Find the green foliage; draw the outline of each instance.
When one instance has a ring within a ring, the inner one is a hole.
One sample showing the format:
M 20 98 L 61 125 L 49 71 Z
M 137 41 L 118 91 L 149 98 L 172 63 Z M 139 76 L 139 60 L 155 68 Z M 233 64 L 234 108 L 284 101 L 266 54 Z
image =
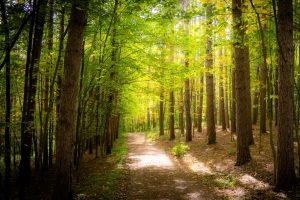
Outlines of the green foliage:
M 220 178 L 216 179 L 216 182 L 218 186 L 227 187 L 234 187 L 236 183 L 236 179 L 235 178 L 232 174 L 228 174 L 228 175 L 222 178 Z
M 159 136 L 158 132 L 154 131 L 148 131 L 144 133 L 146 134 L 145 135 L 147 139 L 151 139 L 152 142 L 156 142 L 159 138 Z
M 172 153 L 174 156 L 178 156 L 179 157 L 185 154 L 186 154 L 186 153 L 190 148 L 189 146 L 184 144 L 184 142 L 177 142 L 176 144 L 172 149 Z

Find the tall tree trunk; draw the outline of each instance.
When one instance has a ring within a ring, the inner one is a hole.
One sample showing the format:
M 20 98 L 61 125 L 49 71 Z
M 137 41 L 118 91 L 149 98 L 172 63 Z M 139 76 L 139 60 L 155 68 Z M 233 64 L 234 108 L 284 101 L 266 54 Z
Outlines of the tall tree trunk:
M 219 124 L 223 125 L 222 126 L 222 130 L 226 130 L 225 112 L 224 97 L 224 80 L 223 76 L 224 76 L 223 68 L 223 64 L 221 63 L 220 62 L 219 70 L 220 70 L 219 83 Z M 221 59 L 222 56 L 222 47 L 219 51 L 219 55 Z M 220 39 L 221 41 L 221 36 Z
M 56 185 L 54 191 L 53 199 L 73 199 L 72 188 L 72 171 L 73 165 L 72 161 L 73 157 L 73 138 L 75 125 L 76 111 L 76 98 L 78 90 L 78 82 L 82 51 L 82 45 L 85 26 L 86 21 L 87 1 L 85 1 L 80 4 L 73 2 L 71 10 L 69 25 L 69 33 L 67 41 L 64 66 L 64 71 L 61 92 L 60 111 L 59 115 L 58 132 L 56 138 L 56 146 L 57 151 L 56 164 L 57 169 L 56 176 Z
M 251 118 L 251 100 L 250 81 L 250 58 L 249 45 L 246 45 L 244 48 L 245 60 L 245 71 L 246 93 L 245 91 L 246 99 L 247 101 L 245 102 L 247 106 L 247 112 L 243 114 L 246 115 L 245 118 L 247 117 L 247 126 L 248 144 L 250 145 L 254 144 L 254 140 L 253 136 Z M 246 28 L 245 29 L 246 25 L 244 25 L 244 31 L 248 30 Z
M 192 122 L 190 108 L 191 108 L 190 103 L 190 92 L 189 79 L 186 79 L 185 82 L 185 89 L 184 98 L 186 119 L 186 142 L 192 141 Z M 185 66 L 188 67 L 188 60 L 185 61 Z
M 170 140 L 176 139 L 175 138 L 175 123 L 174 114 L 175 110 L 174 108 L 175 102 L 174 97 L 174 93 L 172 90 L 170 93 L 170 101 L 169 99 L 170 103 L 169 101 L 170 107 L 169 106 L 170 124 L 169 122 L 170 130 Z
M 41 51 L 43 33 L 47 2 L 42 3 L 42 0 L 33 1 L 33 15 L 30 26 L 28 47 L 26 63 L 23 106 L 22 114 L 21 137 L 21 157 L 19 175 L 20 183 L 20 187 L 19 198 L 24 200 L 25 194 L 25 189 L 26 183 L 30 178 L 30 161 L 32 142 L 32 136 L 35 132 L 34 121 L 34 116 L 36 104 L 35 99 L 36 93 L 37 77 L 39 69 L 39 63 Z M 34 34 L 33 41 L 32 38 L 33 32 Z
M 170 134 L 170 138 L 168 139 L 172 140 L 175 139 L 175 107 L 175 100 L 173 88 L 172 87 L 170 93 L 169 106 L 169 117 L 170 121 L 169 124 Z M 174 60 L 174 51 L 172 43 L 170 46 L 170 65 L 171 75 L 173 75 L 172 69 Z M 174 82 L 172 82 L 172 86 L 173 86 Z
M 194 128 L 197 128 L 197 105 L 196 107 L 197 103 L 197 94 L 195 86 L 196 85 L 196 81 L 195 78 L 192 82 L 191 96 L 192 106 L 193 112 L 192 110 L 193 115 L 192 113 L 193 123 L 193 128 L 192 131 L 194 136 Z
M 202 115 L 203 107 L 203 95 L 204 79 L 203 75 L 201 72 L 200 79 L 200 85 L 199 96 L 198 115 L 197 130 L 198 132 L 202 132 L 202 117 L 203 113 Z
M 274 85 L 275 89 L 273 90 L 275 90 L 275 94 L 274 95 L 278 96 L 278 65 L 276 65 L 275 70 Z M 275 98 L 274 102 L 275 112 L 275 117 L 274 121 L 275 121 L 274 125 L 277 126 L 278 124 L 278 98 Z
M 229 87 L 228 89 L 229 82 L 228 67 L 229 66 L 225 65 L 225 84 L 224 88 L 225 92 L 225 116 L 226 128 L 230 128 L 229 117 L 229 97 L 228 99 L 229 93 Z M 227 56 L 227 52 L 225 47 L 224 51 L 224 55 L 225 57 Z
M 206 76 L 206 110 L 207 128 L 208 144 L 212 144 L 216 143 L 215 119 L 215 110 L 214 93 L 214 89 L 213 74 L 210 72 L 213 66 L 212 51 L 212 33 L 211 29 L 212 21 L 211 19 L 212 11 L 211 5 L 210 5 L 206 7 L 207 25 L 207 34 L 208 32 L 206 39 L 206 59 L 205 64 L 207 69 Z
M 246 20 L 242 22 L 243 24 L 243 31 L 244 35 L 243 39 L 244 51 L 244 70 L 245 76 L 246 88 L 245 92 L 246 98 L 247 112 L 243 114 L 246 115 L 245 118 L 248 118 L 247 123 L 246 129 L 247 129 L 248 140 L 248 144 L 250 145 L 254 144 L 254 140 L 253 136 L 251 118 L 251 95 L 250 84 L 251 80 L 250 73 L 250 53 L 248 41 L 249 39 L 245 33 L 247 32 L 248 26 L 248 21 Z M 242 5 L 243 9 L 247 12 L 248 8 L 248 1 L 244 0 L 242 0 Z
M 116 24 L 118 20 L 117 15 L 117 10 L 119 6 L 119 4 L 118 0 L 115 0 L 114 9 L 112 19 L 112 24 L 113 28 L 112 35 L 111 43 L 112 47 L 111 58 L 112 63 L 111 68 L 110 76 L 110 80 L 115 80 L 116 78 L 117 72 L 116 67 L 117 59 L 118 47 L 116 39 L 117 33 Z M 114 121 L 114 117 L 112 112 L 113 108 L 113 104 L 116 99 L 116 93 L 115 88 L 111 88 L 110 90 L 111 90 L 109 95 L 108 102 L 109 107 L 108 111 L 107 138 L 107 154 L 110 154 L 113 147 L 114 137 L 113 133 L 114 133 L 113 127 Z
M 11 137 L 10 130 L 11 102 L 11 98 L 10 69 L 10 51 L 9 47 L 10 43 L 10 37 L 9 33 L 8 22 L 6 14 L 6 7 L 3 0 L 0 4 L 1 6 L 1 14 L 2 22 L 4 23 L 5 43 L 5 59 L 4 57 L 5 65 L 5 75 L 6 91 L 5 93 L 6 105 L 5 124 L 6 122 L 5 129 L 5 136 L 4 134 L 5 142 L 5 153 L 4 157 L 5 167 L 5 176 L 4 189 L 5 187 L 4 194 L 4 198 L 5 200 L 9 200 L 10 198 L 10 192 L 11 170 Z
M 184 135 L 184 108 L 183 104 L 184 106 L 183 99 L 184 99 L 183 94 L 183 88 L 181 88 L 180 91 L 179 106 L 179 120 L 180 134 Z
M 261 41 L 262 45 L 263 59 L 262 63 L 260 65 L 260 133 L 266 133 L 266 91 L 267 73 L 267 66 L 266 55 L 267 57 L 266 51 L 266 47 L 265 43 L 264 34 L 266 27 L 265 25 L 262 25 L 259 14 L 255 11 L 257 15 L 257 16 L 260 29 Z M 251 1 L 252 7 L 255 9 L 253 2 Z M 266 19 L 262 20 L 265 21 L 265 20 Z
M 277 166 L 275 190 L 277 191 L 292 188 L 296 183 L 296 179 L 294 166 L 293 137 L 293 105 L 294 61 L 293 31 L 293 6 L 292 1 L 278 0 L 278 18 L 277 36 L 279 49 L 278 56 L 278 123 L 277 132 L 278 136 L 277 141 Z M 274 6 L 274 12 L 277 10 Z M 273 1 L 273 7 L 275 4 Z
M 260 101 L 260 133 L 266 133 L 266 81 L 267 71 L 266 67 L 264 63 L 261 63 L 260 66 Z
M 61 61 L 60 63 L 61 56 L 63 49 L 64 32 L 65 32 L 64 28 L 65 18 L 65 7 L 62 7 L 61 12 L 60 26 L 59 37 L 60 42 L 59 49 L 59 55 L 57 59 L 56 66 L 57 71 L 60 66 L 61 69 L 63 65 Z M 61 90 L 62 76 L 60 72 L 57 72 L 57 80 L 56 97 L 56 102 L 57 100 L 56 109 L 56 129 L 55 131 L 57 136 L 58 131 L 58 127 L 57 125 L 59 122 L 59 116 L 60 104 Z M 67 33 L 67 30 L 66 31 Z
M 164 135 L 164 97 L 163 92 L 162 90 L 160 95 L 159 110 L 159 135 Z
M 231 87 L 232 85 L 231 90 L 231 94 L 232 92 L 231 97 L 231 134 L 236 132 L 236 96 L 235 81 L 236 83 L 235 78 L 235 66 L 232 70 L 231 78 L 232 82 Z M 234 55 L 234 52 L 233 53 Z
M 234 28 L 234 44 L 235 68 L 236 90 L 236 110 L 237 108 L 236 117 L 237 121 L 236 125 L 237 133 L 237 161 L 235 165 L 239 166 L 244 164 L 251 159 L 250 151 L 249 146 L 249 133 L 247 128 L 249 123 L 250 119 L 247 114 L 248 113 L 247 96 L 247 84 L 245 80 L 247 79 L 247 74 L 246 76 L 247 71 L 245 62 L 244 39 L 244 31 L 242 17 L 242 9 L 241 11 L 242 5 L 241 0 L 232 0 L 232 9 Z
M 253 109 L 252 124 L 255 125 L 256 125 L 258 117 L 258 102 L 259 92 L 255 89 L 253 93 Z M 259 81 L 258 77 L 259 73 L 259 68 L 257 65 L 256 70 L 256 81 Z
M 47 46 L 49 53 L 49 57 L 48 66 L 49 66 L 46 70 L 44 88 L 45 86 L 44 101 L 44 107 L 45 113 L 47 113 L 50 105 L 51 107 L 53 106 L 49 104 L 49 69 L 53 68 L 52 67 L 52 60 L 53 40 L 53 0 L 49 0 L 49 4 L 48 21 L 48 42 Z M 49 127 L 48 124 L 45 124 L 44 134 L 44 143 L 42 147 L 43 147 L 43 171 L 47 171 L 49 167 L 48 156 L 49 156 L 48 151 L 48 139 L 50 143 L 50 136 L 48 128 Z

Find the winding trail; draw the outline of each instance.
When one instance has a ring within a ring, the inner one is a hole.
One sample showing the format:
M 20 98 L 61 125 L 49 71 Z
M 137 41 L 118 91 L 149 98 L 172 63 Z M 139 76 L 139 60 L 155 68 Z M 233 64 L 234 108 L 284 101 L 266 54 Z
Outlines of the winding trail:
M 135 200 L 177 200 L 184 199 L 193 200 L 204 200 L 221 199 L 213 191 L 206 186 L 202 184 L 195 174 L 182 166 L 178 160 L 172 156 L 167 155 L 164 150 L 158 148 L 151 143 L 151 139 L 146 139 L 143 133 L 128 133 L 127 138 L 128 154 L 123 165 L 124 171 L 122 176 L 124 184 L 123 189 L 123 195 L 118 199 Z

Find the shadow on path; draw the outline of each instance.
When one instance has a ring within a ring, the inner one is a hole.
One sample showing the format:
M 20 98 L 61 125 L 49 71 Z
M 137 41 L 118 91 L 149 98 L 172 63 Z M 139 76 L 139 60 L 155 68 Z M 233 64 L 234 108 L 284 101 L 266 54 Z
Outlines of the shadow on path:
M 214 193 L 207 187 L 201 184 L 201 181 L 198 180 L 196 175 L 186 170 L 178 163 L 172 161 L 164 151 L 156 147 L 149 141 L 145 138 L 144 133 L 129 133 L 127 136 L 128 154 L 125 160 L 124 166 L 124 174 L 126 182 L 125 188 L 126 194 L 123 199 L 134 200 L 150 199 L 169 200 L 183 199 L 196 200 L 204 200 L 221 199 L 221 197 Z

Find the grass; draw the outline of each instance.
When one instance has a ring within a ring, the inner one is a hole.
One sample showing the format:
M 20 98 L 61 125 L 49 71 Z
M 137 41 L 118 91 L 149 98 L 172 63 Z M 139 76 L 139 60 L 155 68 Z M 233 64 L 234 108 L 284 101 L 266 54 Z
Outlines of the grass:
M 231 146 L 229 150 L 228 151 L 228 155 L 234 156 L 235 154 L 236 156 L 236 143 L 235 142 L 231 142 Z
M 89 188 L 88 192 L 90 196 L 96 195 L 99 199 L 112 200 L 115 193 L 116 185 L 118 183 L 118 179 L 120 176 L 122 172 L 122 165 L 124 161 L 124 158 L 127 153 L 127 148 L 125 138 L 126 140 L 126 134 L 124 133 L 119 135 L 119 138 L 115 141 L 114 146 L 114 147 L 111 154 L 107 156 L 107 159 L 113 160 L 115 168 L 104 174 L 102 173 L 98 174 L 98 173 L 92 175 L 92 177 L 84 183 L 85 186 Z M 81 198 L 86 198 L 84 197 L 89 197 L 84 194 L 78 194 L 77 196 Z
M 116 161 L 116 169 L 107 174 L 105 179 L 105 183 L 102 182 L 102 187 L 104 184 L 104 189 L 100 194 L 100 199 L 104 199 L 108 200 L 112 199 L 112 197 L 115 192 L 115 186 L 118 180 L 118 178 L 122 172 L 122 168 L 121 167 L 123 163 L 124 159 L 124 157 L 127 153 L 127 148 L 125 138 L 126 138 L 126 134 L 125 133 L 121 134 L 120 134 L 119 138 L 115 142 L 114 147 L 112 150 L 112 154 L 109 156 L 115 157 Z

